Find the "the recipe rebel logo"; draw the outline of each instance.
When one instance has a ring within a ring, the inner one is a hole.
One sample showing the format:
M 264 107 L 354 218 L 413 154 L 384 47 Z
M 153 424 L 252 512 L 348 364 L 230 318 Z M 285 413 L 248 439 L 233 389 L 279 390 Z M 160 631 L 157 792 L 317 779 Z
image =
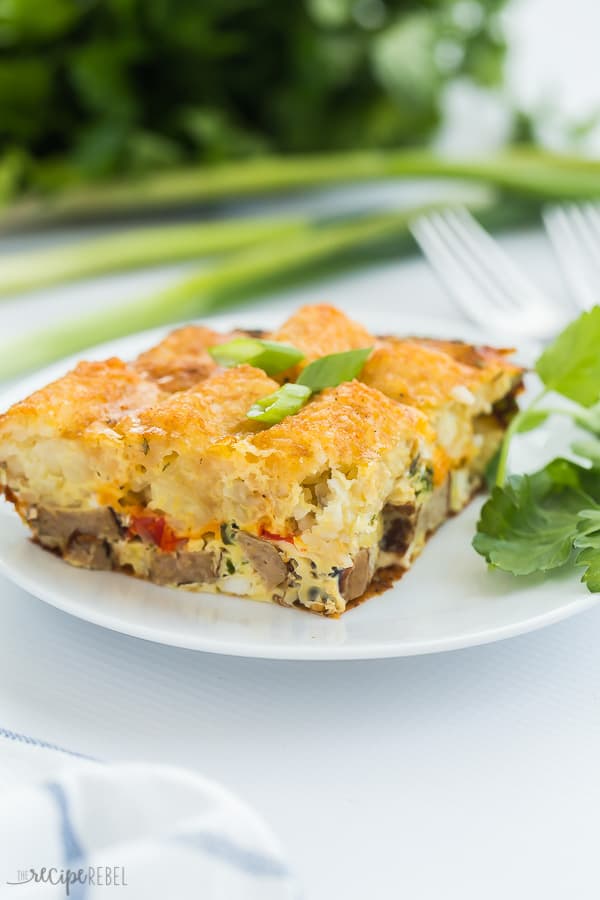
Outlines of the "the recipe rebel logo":
M 52 867 L 36 869 L 31 868 L 17 871 L 16 880 L 10 880 L 6 882 L 7 885 L 16 886 L 28 884 L 47 884 L 55 886 L 64 886 L 65 896 L 70 897 L 72 892 L 79 886 L 93 886 L 110 888 L 127 887 L 125 867 L 113 866 L 89 866 L 85 868 L 76 869 Z

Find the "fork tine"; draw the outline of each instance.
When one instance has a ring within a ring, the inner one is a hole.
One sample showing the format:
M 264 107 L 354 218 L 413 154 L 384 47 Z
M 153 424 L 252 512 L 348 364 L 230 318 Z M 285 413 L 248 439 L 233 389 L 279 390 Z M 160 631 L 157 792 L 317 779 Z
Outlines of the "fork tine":
M 521 311 L 535 303 L 545 309 L 547 305 L 546 299 L 537 288 L 512 260 L 498 243 L 479 223 L 466 208 L 460 207 L 446 212 L 447 220 L 452 221 L 456 230 L 462 225 L 460 233 L 473 254 L 497 285 L 502 288 L 504 295 L 511 306 Z
M 445 287 L 468 317 L 488 328 L 540 338 L 555 334 L 564 323 L 565 315 L 559 306 L 549 304 L 542 292 L 537 289 L 471 215 L 465 208 L 453 207 L 414 219 L 409 225 L 411 232 Z
M 485 296 L 507 312 L 515 312 L 519 305 L 518 300 L 506 289 L 502 274 L 495 266 L 495 260 L 481 240 L 478 231 L 480 227 L 465 210 L 446 210 L 442 215 L 446 225 L 450 230 L 454 250 L 458 254 L 480 284 L 485 292 Z M 494 241 L 490 238 L 493 246 Z
M 600 206 L 596 203 L 590 203 L 584 204 L 589 218 L 592 223 L 599 243 L 597 245 L 600 249 Z
M 439 272 L 443 261 L 442 279 L 464 311 L 474 320 L 489 326 L 491 318 L 499 328 L 507 329 L 507 316 L 514 316 L 517 309 L 505 291 L 500 280 L 481 263 L 477 249 L 473 249 L 473 239 L 462 222 L 457 220 L 449 210 L 421 218 L 413 228 L 413 232 L 432 264 Z
M 597 275 L 600 275 L 600 264 L 599 256 L 600 250 L 595 232 L 595 227 L 587 212 L 586 206 L 581 206 L 573 205 L 570 210 L 571 220 L 579 235 L 582 246 L 587 252 L 589 264 L 598 271 Z
M 475 286 L 470 276 L 448 246 L 444 240 L 431 216 L 421 216 L 409 224 L 411 232 L 439 278 L 444 288 L 448 290 L 464 313 L 473 321 L 482 322 L 485 317 L 485 312 L 482 307 L 480 290 Z
M 543 210 L 542 217 L 551 243 L 559 261 L 566 282 L 578 304 L 584 309 L 589 309 L 597 302 L 598 294 L 596 286 L 599 282 L 600 272 L 600 214 L 596 208 L 585 217 L 576 205 L 560 205 Z
M 576 300 L 583 309 L 588 307 L 587 289 L 587 279 L 584 275 L 581 260 L 581 249 L 573 231 L 565 207 L 557 206 L 544 209 L 542 213 L 542 218 L 549 238 L 557 257 L 566 282 Z

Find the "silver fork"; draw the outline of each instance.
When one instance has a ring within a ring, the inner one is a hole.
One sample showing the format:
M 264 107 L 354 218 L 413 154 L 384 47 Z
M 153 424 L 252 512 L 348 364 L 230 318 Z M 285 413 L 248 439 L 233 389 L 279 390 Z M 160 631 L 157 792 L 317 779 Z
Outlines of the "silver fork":
M 600 205 L 595 203 L 567 204 L 548 208 L 543 211 L 543 219 L 547 233 L 560 264 L 566 282 L 572 293 L 573 297 L 582 309 L 589 309 L 600 301 Z
M 530 338 L 544 339 L 556 334 L 565 322 L 565 316 L 529 279 L 513 262 L 499 245 L 479 224 L 465 208 L 454 207 L 414 219 L 410 226 L 411 232 L 446 289 L 450 292 L 457 304 L 470 319 L 489 330 L 494 330 Z

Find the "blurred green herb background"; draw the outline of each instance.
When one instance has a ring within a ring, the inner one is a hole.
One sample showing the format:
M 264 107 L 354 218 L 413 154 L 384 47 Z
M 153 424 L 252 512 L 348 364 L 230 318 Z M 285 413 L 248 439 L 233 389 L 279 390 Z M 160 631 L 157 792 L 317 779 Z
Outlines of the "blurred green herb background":
M 490 227 L 531 222 L 546 201 L 600 197 L 600 164 L 593 160 L 553 154 L 535 146 L 536 124 L 511 103 L 504 86 L 503 0 L 77 0 L 0 0 L 0 230 L 3 234 L 67 224 L 109 226 L 100 236 L 81 227 L 76 240 L 57 237 L 41 247 L 0 253 L 0 295 L 5 297 L 85 278 L 185 260 L 192 264 L 180 282 L 106 311 L 86 313 L 18 339 L 0 330 L 0 377 L 9 377 L 98 342 L 146 328 L 212 313 L 272 290 L 414 250 L 407 224 L 424 206 L 398 209 L 364 200 L 328 216 L 260 203 L 265 197 L 380 180 L 439 179 L 439 195 L 433 206 L 463 202 Z M 468 85 L 484 104 L 502 98 L 507 119 L 503 147 L 492 156 L 468 158 L 440 153 L 439 136 L 447 125 L 449 90 Z M 253 213 L 239 207 L 248 197 L 260 201 Z
M 442 92 L 452 78 L 466 77 L 486 87 L 500 84 L 505 49 L 497 14 L 503 0 L 428 0 L 296 0 L 2 0 L 0 7 L 0 141 L 3 148 L 3 188 L 5 199 L 27 189 L 50 190 L 110 176 L 132 176 L 188 164 L 208 164 L 265 155 L 418 146 L 429 138 L 440 121 Z

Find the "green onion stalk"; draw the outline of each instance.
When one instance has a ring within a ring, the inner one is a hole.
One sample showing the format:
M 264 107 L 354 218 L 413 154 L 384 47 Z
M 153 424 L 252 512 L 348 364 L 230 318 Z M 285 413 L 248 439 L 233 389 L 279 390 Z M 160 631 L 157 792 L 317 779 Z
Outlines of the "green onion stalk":
M 105 236 L 52 247 L 46 250 L 26 251 L 3 255 L 0 259 L 0 298 L 76 280 L 142 268 L 218 256 L 302 231 L 307 225 L 306 218 L 285 219 L 272 217 L 261 219 L 254 218 L 148 226 L 119 231 Z
M 310 187 L 394 177 L 438 177 L 457 182 L 445 198 L 441 188 L 439 203 L 397 212 L 377 212 L 326 219 L 307 215 L 148 226 L 39 253 L 5 254 L 0 260 L 0 291 L 6 294 L 109 272 L 185 260 L 204 261 L 173 285 L 150 296 L 123 303 L 117 310 L 83 315 L 73 321 L 24 338 L 0 338 L 0 378 L 9 378 L 97 343 L 156 326 L 212 314 L 266 292 L 287 288 L 320 276 L 381 259 L 395 258 L 413 246 L 407 225 L 414 216 L 449 203 L 464 203 L 488 226 L 523 224 L 539 214 L 540 205 L 547 201 L 600 196 L 600 163 L 517 147 L 496 158 L 477 161 L 445 160 L 425 152 L 396 151 L 251 161 L 240 164 L 157 175 L 151 180 L 83 189 L 6 207 L 0 217 L 5 227 L 93 219 L 107 215 L 139 213 L 190 202 L 216 202 Z
M 407 224 L 415 216 L 430 211 L 438 205 L 429 205 L 399 212 L 382 212 L 341 219 L 303 221 L 295 228 L 289 227 L 279 236 L 245 247 L 187 275 L 173 285 L 154 294 L 121 304 L 117 310 L 86 314 L 70 322 L 19 338 L 0 338 L 0 378 L 9 378 L 95 344 L 153 327 L 213 314 L 269 291 L 281 290 L 320 276 L 383 259 L 396 258 L 413 245 Z M 521 222 L 528 211 L 516 205 L 497 204 L 487 191 L 479 194 L 477 201 L 471 191 L 468 197 L 471 207 L 487 225 Z
M 119 216 L 144 215 L 192 205 L 218 203 L 351 182 L 363 182 L 386 178 L 445 178 L 482 183 L 523 196 L 541 199 L 584 199 L 600 196 L 600 162 L 579 157 L 554 154 L 528 146 L 513 148 L 489 159 L 462 159 L 444 158 L 423 150 L 377 151 L 320 155 L 261 158 L 209 167 L 189 168 L 156 173 L 150 176 L 69 189 L 43 196 L 28 196 L 5 207 L 0 214 L 0 228 L 6 230 L 85 221 L 113 220 Z

